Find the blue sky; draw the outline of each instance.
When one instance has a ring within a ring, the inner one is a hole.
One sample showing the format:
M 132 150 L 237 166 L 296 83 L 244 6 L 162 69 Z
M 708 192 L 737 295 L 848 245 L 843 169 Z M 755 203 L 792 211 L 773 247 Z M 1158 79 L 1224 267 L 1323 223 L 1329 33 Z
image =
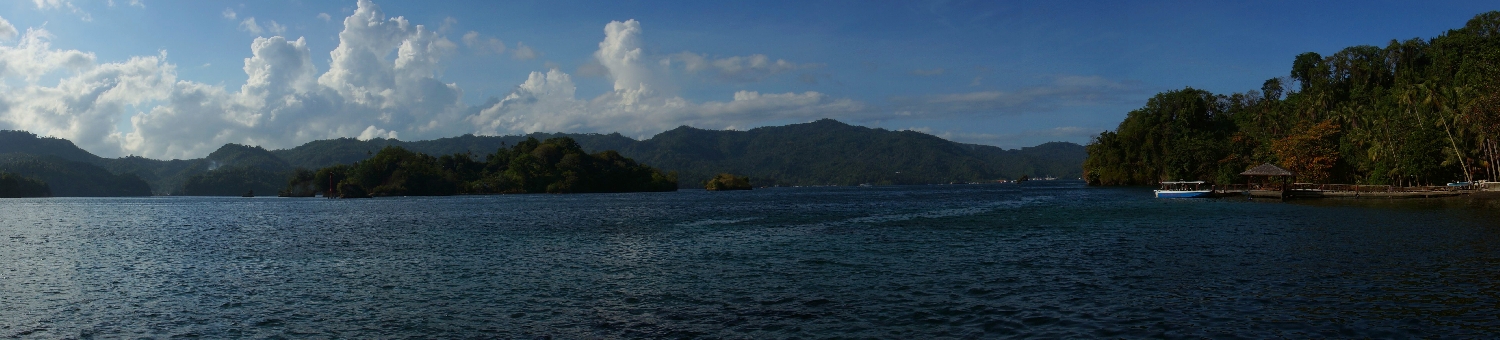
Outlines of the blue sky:
M 0 5 L 1 78 L 0 127 L 72 139 L 86 149 L 105 156 L 138 155 L 160 158 L 200 157 L 229 142 L 283 148 L 318 139 L 339 137 L 425 139 L 465 134 L 512 134 L 541 131 L 622 133 L 640 139 L 683 124 L 710 129 L 744 129 L 830 118 L 871 127 L 918 130 L 958 141 L 1014 148 L 1054 141 L 1088 142 L 1090 136 L 1111 128 L 1154 93 L 1189 86 L 1226 94 L 1256 89 L 1268 78 L 1286 76 L 1293 56 L 1310 51 L 1328 54 L 1352 45 L 1384 45 L 1392 39 L 1431 38 L 1497 6 L 1489 2 L 1169 2 L 825 1 L 748 2 L 392 1 L 140 1 L 27 0 Z

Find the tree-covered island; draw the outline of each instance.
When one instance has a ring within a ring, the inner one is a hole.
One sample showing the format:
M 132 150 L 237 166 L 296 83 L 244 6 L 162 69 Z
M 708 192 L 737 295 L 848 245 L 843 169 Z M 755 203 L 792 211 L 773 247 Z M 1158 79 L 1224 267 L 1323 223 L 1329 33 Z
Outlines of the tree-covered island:
M 713 178 L 705 182 L 705 189 L 711 191 L 753 190 L 753 188 L 748 177 L 744 176 L 738 176 L 727 173 L 721 173 Z
M 1500 178 L 1500 66 L 1500 12 L 1487 12 L 1474 17 L 1464 26 L 1430 39 L 1391 40 L 1386 46 L 1353 46 L 1326 57 L 1309 51 L 1295 57 L 1288 77 L 1265 80 L 1260 90 L 1226 95 L 1190 88 L 1157 94 L 1144 107 L 1130 112 L 1116 130 L 1100 134 L 1087 146 L 1088 156 L 1083 166 L 1086 180 L 1093 185 L 1141 185 L 1166 180 L 1206 180 L 1221 183 L 1241 182 L 1239 172 L 1263 163 L 1274 163 L 1296 173 L 1299 182 L 1393 185 L 1422 185 Z
M 46 183 L 38 179 L 30 178 L 7 172 L 0 171 L 0 198 L 51 197 L 51 189 Z
M 560 137 L 540 141 L 529 138 L 508 148 L 501 148 L 481 159 L 467 152 L 436 157 L 394 146 L 383 148 L 372 157 L 349 165 L 335 165 L 317 170 L 310 175 L 299 172 L 290 180 L 286 193 L 303 193 L 309 188 L 340 197 L 403 196 L 435 196 L 465 194 L 545 193 L 601 193 L 675 191 L 677 187 L 676 173 L 663 173 L 654 168 L 640 164 L 613 151 L 588 154 L 571 138 Z

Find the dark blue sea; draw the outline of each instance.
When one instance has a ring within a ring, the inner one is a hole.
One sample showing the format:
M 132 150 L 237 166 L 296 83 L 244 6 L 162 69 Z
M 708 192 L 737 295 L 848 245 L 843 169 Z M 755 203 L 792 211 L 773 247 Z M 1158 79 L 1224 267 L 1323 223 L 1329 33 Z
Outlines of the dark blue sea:
M 349 200 L 306 198 L 65 198 L 0 200 L 0 337 L 39 338 L 748 338 L 1007 338 L 1011 337 L 1332 338 L 1492 337 L 1500 331 L 1500 199 L 1253 201 L 1245 199 L 1152 199 L 1149 188 L 1093 188 L 1076 181 L 981 185 L 785 188 L 732 192 L 475 196 Z

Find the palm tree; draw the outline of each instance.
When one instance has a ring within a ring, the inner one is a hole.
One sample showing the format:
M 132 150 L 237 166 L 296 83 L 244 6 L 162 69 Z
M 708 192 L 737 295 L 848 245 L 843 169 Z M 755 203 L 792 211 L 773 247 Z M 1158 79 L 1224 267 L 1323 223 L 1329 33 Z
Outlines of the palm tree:
M 1422 103 L 1433 108 L 1436 114 L 1437 122 L 1444 130 L 1446 136 L 1464 174 L 1466 182 L 1472 182 L 1472 175 L 1470 169 L 1467 165 L 1464 154 L 1457 144 L 1453 124 L 1449 124 L 1451 120 L 1455 122 L 1462 119 L 1463 111 L 1455 108 L 1461 106 L 1461 98 L 1465 87 L 1445 87 L 1429 86 L 1430 82 L 1418 85 L 1426 92 Z M 1460 134 L 1465 131 L 1459 130 Z

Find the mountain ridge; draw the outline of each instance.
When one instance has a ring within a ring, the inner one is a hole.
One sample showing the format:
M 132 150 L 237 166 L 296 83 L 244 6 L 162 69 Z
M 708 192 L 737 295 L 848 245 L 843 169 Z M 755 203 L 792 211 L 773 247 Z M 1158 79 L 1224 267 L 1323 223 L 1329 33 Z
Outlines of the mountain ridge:
M 312 141 L 292 148 L 274 150 L 229 143 L 201 159 L 154 160 L 141 157 L 103 158 L 81 149 L 66 139 L 42 137 L 23 131 L 0 131 L 0 152 L 49 156 L 99 167 L 119 175 L 132 175 L 150 184 L 151 193 L 158 195 L 193 194 L 228 195 L 252 190 L 267 195 L 276 183 L 274 175 L 283 176 L 298 168 L 316 169 L 338 164 L 348 164 L 367 159 L 386 146 L 396 146 L 435 156 L 460 153 L 482 156 L 530 138 L 541 140 L 558 137 L 572 138 L 588 152 L 614 150 L 641 163 L 679 173 L 681 187 L 697 187 L 715 175 L 726 172 L 749 177 L 754 186 L 888 184 L 924 184 L 1012 179 L 1020 176 L 1074 178 L 1081 176 L 1081 165 L 1086 155 L 1083 145 L 1066 142 L 1053 142 L 1017 149 L 955 142 L 917 131 L 899 131 L 853 125 L 826 118 L 806 123 L 761 127 L 748 130 L 712 130 L 681 126 L 640 141 L 615 133 L 538 133 L 504 136 L 477 136 L 473 134 L 419 141 L 341 138 Z M 203 186 L 244 186 L 232 189 Z

